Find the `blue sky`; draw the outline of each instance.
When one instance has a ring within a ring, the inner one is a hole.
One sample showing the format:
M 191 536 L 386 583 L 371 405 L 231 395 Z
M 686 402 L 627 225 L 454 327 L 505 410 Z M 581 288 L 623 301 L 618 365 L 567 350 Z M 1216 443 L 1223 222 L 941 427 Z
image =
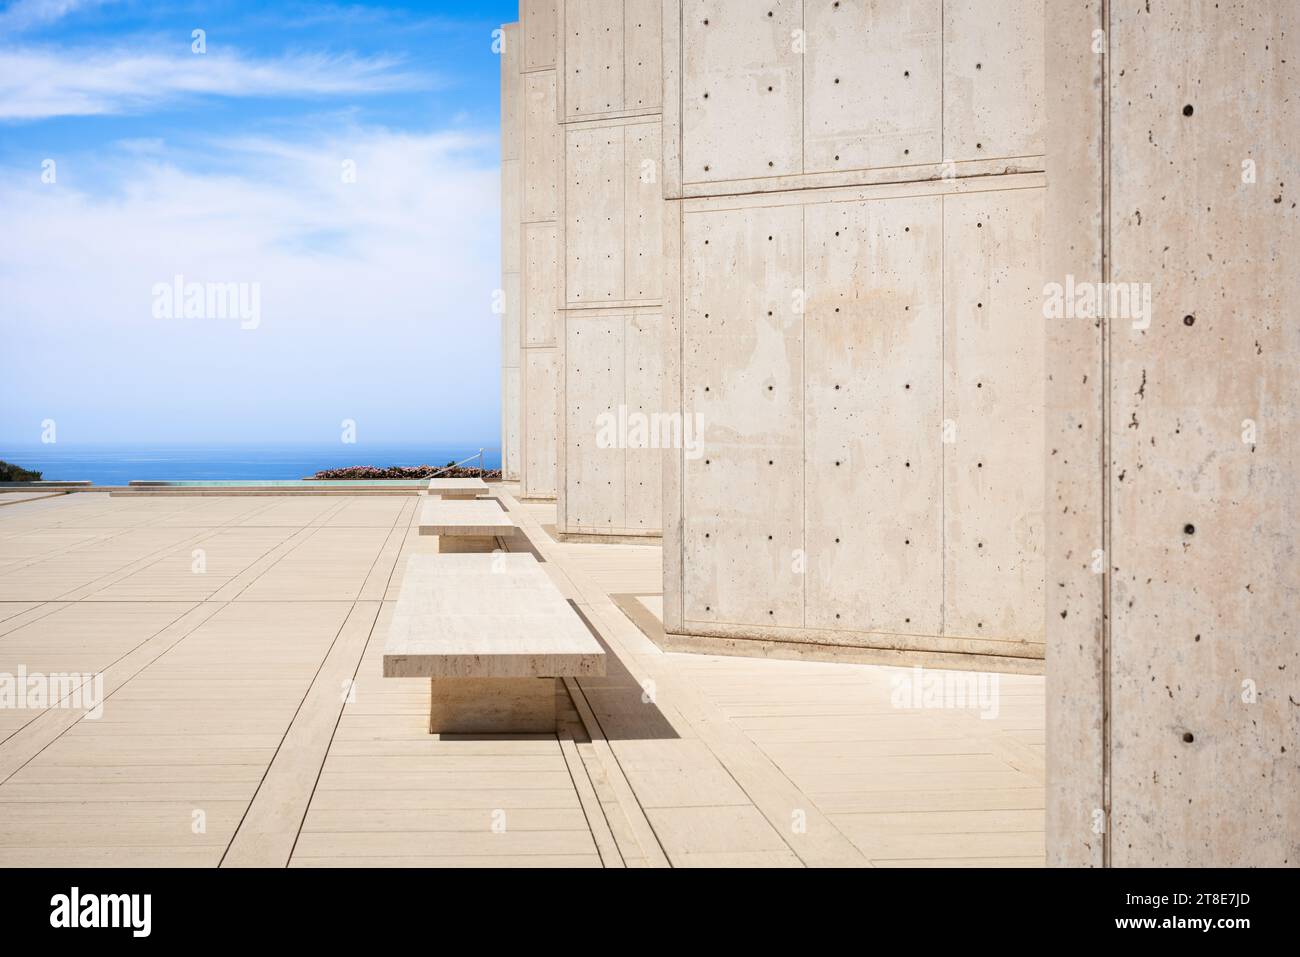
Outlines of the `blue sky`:
M 492 31 L 516 17 L 517 3 L 176 3 L 129 0 L 20 0 L 0 5 L 0 446 L 39 443 L 45 421 L 54 421 L 59 443 L 337 442 L 343 419 L 352 420 L 362 442 L 498 442 L 500 340 L 492 296 L 499 284 L 499 64 Z M 223 290 L 243 297 L 244 312 L 222 313 Z M 194 30 L 203 30 L 204 52 L 195 52 Z M 197 312 L 183 315 L 196 290 Z

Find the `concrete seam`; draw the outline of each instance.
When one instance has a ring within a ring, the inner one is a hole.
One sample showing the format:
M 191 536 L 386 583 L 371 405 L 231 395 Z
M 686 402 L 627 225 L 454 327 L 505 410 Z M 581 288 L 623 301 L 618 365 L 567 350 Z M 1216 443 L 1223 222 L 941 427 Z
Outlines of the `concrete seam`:
M 801 231 L 799 248 L 801 259 L 801 286 L 803 293 L 802 309 L 800 314 L 801 330 L 801 389 L 802 393 L 801 412 L 802 467 L 801 486 L 802 531 L 801 544 L 804 571 L 801 577 L 801 626 L 807 628 L 807 574 L 806 570 L 808 525 L 807 507 L 808 493 L 807 470 L 807 441 L 808 429 L 807 416 L 808 394 L 807 365 L 808 340 L 807 313 L 807 295 L 808 291 L 806 261 L 807 228 L 806 221 L 807 206 L 800 206 L 801 217 Z
M 946 347 L 947 316 L 946 303 L 946 251 L 947 247 L 946 218 L 947 196 L 940 196 L 941 231 L 940 236 L 940 327 L 941 339 L 939 356 L 941 419 L 940 498 L 940 604 L 939 635 L 947 636 L 946 613 L 947 578 L 946 557 L 946 518 L 947 484 L 946 480 L 947 452 L 942 431 L 946 426 L 946 400 L 947 396 L 946 373 L 947 358 Z
M 1104 315 L 1101 320 L 1102 352 L 1101 418 L 1102 548 L 1105 563 L 1102 581 L 1102 748 L 1101 785 L 1104 820 L 1102 847 L 1102 865 L 1109 868 L 1113 862 L 1111 804 L 1111 744 L 1113 724 L 1111 720 L 1112 690 L 1112 640 L 1111 539 L 1113 502 L 1110 476 L 1111 442 L 1110 392 L 1112 367 L 1109 318 Z M 1101 0 L 1100 12 L 1107 46 L 1101 64 L 1101 161 L 1099 165 L 1101 180 L 1101 267 L 1103 283 L 1109 283 L 1111 271 L 1110 252 L 1111 179 L 1109 167 L 1110 149 L 1110 104 L 1111 6 L 1109 0 Z
M 409 515 L 405 515 L 405 509 L 395 518 L 394 523 L 390 530 L 390 536 L 380 548 L 372 565 L 371 570 L 367 575 L 367 581 L 383 556 L 384 549 L 394 533 L 398 533 L 401 538 L 401 543 L 398 548 L 398 553 L 389 572 L 385 586 L 377 603 L 378 607 L 374 618 L 371 623 L 366 640 L 362 645 L 356 665 L 353 671 L 352 680 L 355 685 L 371 641 L 375 638 L 375 632 L 379 619 L 383 612 L 384 597 L 390 588 L 397 569 L 401 564 L 402 554 L 406 544 L 405 539 L 406 534 L 417 522 L 418 509 L 412 508 Z M 334 727 L 331 733 L 329 742 L 325 749 L 325 754 L 313 784 L 305 806 L 303 816 L 294 837 L 285 865 L 289 866 L 299 840 L 317 790 L 319 786 L 320 778 L 323 773 L 324 764 L 333 746 L 335 737 L 342 718 L 346 712 L 346 700 L 339 711 L 334 723 Z M 344 620 L 344 626 L 355 611 L 357 602 L 353 601 L 353 606 Z M 321 663 L 321 668 L 323 668 L 330 652 L 328 650 Z M 401 523 L 403 518 L 406 518 L 405 524 Z M 249 804 L 251 808 L 252 799 Z M 310 693 L 310 686 L 307 692 Z M 246 809 L 245 816 L 248 814 Z M 234 840 L 232 836 L 232 845 Z M 229 845 L 226 850 L 229 851 Z M 223 853 L 223 861 L 225 856 Z

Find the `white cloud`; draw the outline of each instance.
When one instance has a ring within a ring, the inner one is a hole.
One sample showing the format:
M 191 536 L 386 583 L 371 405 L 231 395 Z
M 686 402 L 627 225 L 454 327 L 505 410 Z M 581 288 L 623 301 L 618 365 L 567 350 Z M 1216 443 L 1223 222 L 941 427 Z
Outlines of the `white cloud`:
M 112 0 L 16 0 L 0 13 L 0 33 L 17 32 L 56 21 L 82 8 L 99 6 Z
M 165 147 L 165 141 L 159 137 L 122 138 L 113 143 L 116 148 L 125 152 L 139 154 L 161 154 Z
M 41 184 L 39 170 L 0 169 L 0 303 L 1 432 L 20 438 L 31 423 L 54 417 L 66 441 L 207 438 L 307 441 L 335 435 L 341 418 L 355 418 L 364 437 L 439 438 L 496 434 L 500 319 L 491 313 L 492 292 L 499 284 L 499 171 L 489 157 L 491 136 L 363 130 L 293 139 L 254 139 L 206 144 L 222 174 L 178 164 L 168 143 L 152 151 L 129 148 L 95 158 L 61 157 L 55 184 Z M 158 320 L 151 315 L 152 288 L 178 274 L 197 282 L 261 284 L 261 322 L 255 330 L 224 320 Z M 356 182 L 343 182 L 344 161 L 355 163 Z
M 0 51 L 0 120 L 29 120 L 59 116 L 109 114 L 136 111 L 187 96 L 214 95 L 237 97 L 288 96 L 308 97 L 376 93 L 429 87 L 431 79 L 402 69 L 399 61 L 393 58 L 297 54 L 274 59 L 251 59 L 236 53 L 214 52 L 203 54 L 153 54 L 122 51 L 96 52 L 72 49 L 28 48 Z

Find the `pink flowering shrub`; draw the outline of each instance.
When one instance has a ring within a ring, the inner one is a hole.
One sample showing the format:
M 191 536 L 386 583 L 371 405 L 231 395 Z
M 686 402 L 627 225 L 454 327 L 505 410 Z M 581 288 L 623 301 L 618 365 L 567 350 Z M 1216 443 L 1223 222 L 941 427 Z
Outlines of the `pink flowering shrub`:
M 356 466 L 317 471 L 311 478 L 317 480 L 347 480 L 358 481 L 381 480 L 414 480 L 435 477 L 458 478 L 480 477 L 486 480 L 498 480 L 502 477 L 499 469 L 491 469 L 481 470 L 476 467 L 453 466 L 441 468 L 429 465 L 392 467 Z

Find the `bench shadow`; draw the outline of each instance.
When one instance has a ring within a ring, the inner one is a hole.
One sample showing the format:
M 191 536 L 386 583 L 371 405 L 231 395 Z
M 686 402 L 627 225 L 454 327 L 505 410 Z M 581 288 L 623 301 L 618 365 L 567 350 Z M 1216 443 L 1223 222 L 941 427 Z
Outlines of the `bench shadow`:
M 606 674 L 602 677 L 583 677 L 576 680 L 607 740 L 652 740 L 675 739 L 679 737 L 675 729 L 652 700 L 648 700 L 646 691 L 607 644 L 581 607 L 569 598 L 570 606 L 606 654 Z
M 536 547 L 526 534 L 519 533 L 503 541 L 505 550 L 514 553 L 527 553 L 532 555 L 538 563 L 546 563 L 546 558 Z

